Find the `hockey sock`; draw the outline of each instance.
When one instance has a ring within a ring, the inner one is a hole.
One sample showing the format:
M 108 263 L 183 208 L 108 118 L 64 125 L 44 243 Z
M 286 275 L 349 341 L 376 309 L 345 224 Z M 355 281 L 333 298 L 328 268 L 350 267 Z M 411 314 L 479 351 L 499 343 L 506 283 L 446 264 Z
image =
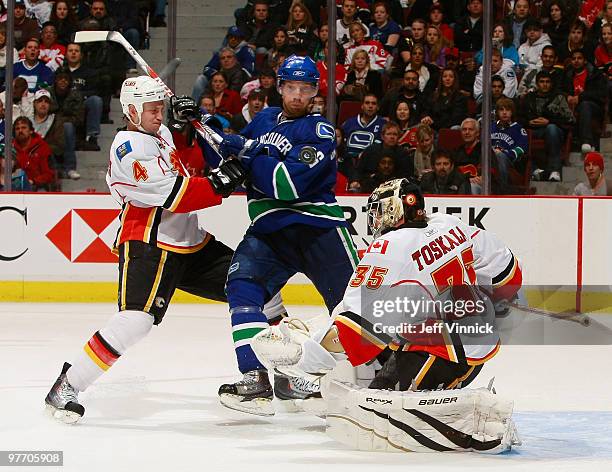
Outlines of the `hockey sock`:
M 263 312 L 267 319 L 270 325 L 274 325 L 279 323 L 282 319 L 288 315 L 285 307 L 284 307 L 280 292 L 279 292 L 271 298 L 263 307 Z
M 135 344 L 147 335 L 153 325 L 154 317 L 145 312 L 128 310 L 119 312 L 112 317 L 104 328 L 94 334 L 77 356 L 67 373 L 68 382 L 79 391 L 84 391 L 107 370 L 111 367 L 122 354 L 130 347 Z
M 261 331 L 269 327 L 268 321 L 262 310 L 264 295 L 264 288 L 251 281 L 239 279 L 227 283 L 227 295 L 230 308 L 233 338 L 239 370 L 244 373 L 265 368 L 257 358 L 250 345 L 252 338 Z

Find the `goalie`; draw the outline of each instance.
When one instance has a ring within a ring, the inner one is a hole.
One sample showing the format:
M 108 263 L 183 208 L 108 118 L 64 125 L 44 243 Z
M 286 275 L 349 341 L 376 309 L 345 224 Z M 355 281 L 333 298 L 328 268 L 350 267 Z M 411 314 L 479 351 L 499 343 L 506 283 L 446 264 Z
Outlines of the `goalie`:
M 327 326 L 313 333 L 297 321 L 289 320 L 256 335 L 253 348 L 264 365 L 289 373 L 325 374 L 334 369 L 338 360 L 346 359 L 354 366 L 370 362 L 390 351 L 390 355 L 367 389 L 332 381 L 326 395 L 328 433 L 342 442 L 362 450 L 475 450 L 483 452 L 498 452 L 508 449 L 516 440 L 511 419 L 512 403 L 500 400 L 487 389 L 455 390 L 469 384 L 499 349 L 499 336 L 495 328 L 495 306 L 503 306 L 504 301 L 514 298 L 522 283 L 521 269 L 512 252 L 493 234 L 467 225 L 456 217 L 437 213 L 427 217 L 423 197 L 418 187 L 405 179 L 397 179 L 380 185 L 368 200 L 368 224 L 375 238 L 357 267 L 344 295 Z

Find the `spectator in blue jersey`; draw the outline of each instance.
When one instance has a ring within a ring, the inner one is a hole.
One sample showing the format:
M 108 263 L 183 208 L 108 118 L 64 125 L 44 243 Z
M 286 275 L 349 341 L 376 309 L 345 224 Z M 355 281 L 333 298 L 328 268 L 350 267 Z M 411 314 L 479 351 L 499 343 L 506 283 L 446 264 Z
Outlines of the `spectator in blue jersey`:
M 278 69 L 278 85 L 282 98 L 282 108 L 270 107 L 260 111 L 239 135 L 226 135 L 220 150 L 225 156 L 236 155 L 250 173 L 247 185 L 248 211 L 252 223 L 235 251 L 230 268 L 226 287 L 238 364 L 244 378 L 238 382 L 222 385 L 219 390 L 221 403 L 227 407 L 261 415 L 275 414 L 271 402 L 273 393 L 268 374 L 251 349 L 250 339 L 269 325 L 262 311 L 263 304 L 282 288 L 290 277 L 299 272 L 304 273 L 312 282 L 321 295 L 329 312 L 340 302 L 358 259 L 342 210 L 334 196 L 337 168 L 335 156 L 336 136 L 334 127 L 321 115 L 307 113 L 311 99 L 316 95 L 320 75 L 312 58 L 292 55 Z M 278 386 L 275 378 L 275 393 L 279 395 Z M 310 388 L 301 398 L 314 391 Z
M 22 77 L 28 82 L 28 90 L 32 93 L 43 87 L 53 84 L 54 80 L 54 72 L 41 61 L 38 59 L 40 48 L 39 41 L 35 39 L 29 39 L 25 45 L 25 54 L 24 59 L 14 64 L 13 69 L 14 77 Z
M 528 136 L 526 131 L 519 123 L 515 121 L 516 110 L 514 102 L 507 98 L 501 98 L 496 105 L 496 110 L 497 120 L 491 126 L 491 145 L 497 161 L 497 168 L 499 172 L 499 180 L 502 186 L 507 186 L 509 181 L 509 171 L 510 167 L 515 167 L 528 150 Z
M 375 94 L 370 93 L 366 93 L 363 97 L 361 105 L 361 112 L 356 116 L 348 119 L 340 125 L 345 136 L 346 149 L 348 158 L 356 159 L 358 155 L 370 145 L 381 142 L 381 132 L 382 128 L 385 123 L 385 119 L 378 115 L 378 100 Z
M 369 35 L 370 39 L 379 41 L 389 53 L 392 53 L 395 49 L 400 38 L 401 28 L 390 16 L 387 3 L 382 1 L 377 1 L 372 5 L 373 17 L 374 22 L 370 23 L 369 28 Z

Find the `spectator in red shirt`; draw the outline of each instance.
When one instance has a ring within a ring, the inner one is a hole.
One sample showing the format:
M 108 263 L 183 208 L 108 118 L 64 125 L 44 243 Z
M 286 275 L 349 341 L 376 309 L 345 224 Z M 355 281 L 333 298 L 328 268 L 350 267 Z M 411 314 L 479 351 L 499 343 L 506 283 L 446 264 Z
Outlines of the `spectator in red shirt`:
M 229 120 L 231 120 L 232 116 L 240 112 L 242 108 L 242 104 L 240 98 L 239 93 L 228 88 L 228 80 L 226 74 L 223 72 L 216 72 L 211 78 L 209 86 L 209 92 L 214 98 L 217 112 Z
M 39 59 L 52 70 L 55 71 L 63 65 L 66 52 L 66 47 L 63 45 L 57 42 L 58 37 L 56 28 L 53 23 L 48 22 L 43 25 L 39 55 Z
M 13 140 L 13 145 L 16 151 L 16 162 L 17 166 L 25 171 L 28 180 L 34 191 L 49 191 L 55 180 L 55 176 L 53 171 L 49 165 L 49 159 L 52 154 L 51 149 L 41 136 L 34 132 L 33 124 L 29 118 L 23 117 L 18 117 L 13 124 L 13 133 L 15 137 Z

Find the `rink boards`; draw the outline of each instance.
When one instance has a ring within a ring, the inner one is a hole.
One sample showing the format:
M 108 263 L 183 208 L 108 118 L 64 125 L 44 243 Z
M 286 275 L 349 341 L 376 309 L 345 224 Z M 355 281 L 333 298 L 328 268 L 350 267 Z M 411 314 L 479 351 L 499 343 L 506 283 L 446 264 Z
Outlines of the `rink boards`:
M 439 211 L 456 215 L 469 224 L 495 232 L 508 244 L 521 261 L 530 302 L 536 305 L 543 301 L 549 309 L 609 310 L 611 304 L 609 295 L 612 277 L 612 198 L 558 197 L 427 197 L 427 212 Z M 0 194 L 0 301 L 59 301 L 102 302 L 116 300 L 117 258 L 109 251 L 117 232 L 119 208 L 108 194 L 20 194 Z M 249 224 L 244 195 L 235 195 L 224 201 L 221 206 L 200 211 L 200 224 L 232 248 L 236 246 Z M 365 207 L 367 196 L 339 197 L 357 247 L 364 250 L 372 239 L 367 230 Z M 288 303 L 317 304 L 320 299 L 305 277 L 295 276 L 288 285 L 283 294 Z M 178 292 L 175 301 L 195 301 L 194 297 Z

